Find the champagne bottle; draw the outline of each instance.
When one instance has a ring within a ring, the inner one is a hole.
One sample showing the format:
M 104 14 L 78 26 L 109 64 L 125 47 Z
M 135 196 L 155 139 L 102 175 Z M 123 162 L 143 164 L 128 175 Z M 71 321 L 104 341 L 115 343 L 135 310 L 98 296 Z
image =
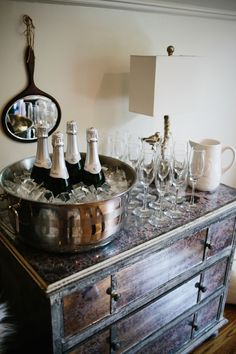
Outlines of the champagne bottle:
M 68 171 L 71 183 L 73 185 L 82 181 L 82 168 L 83 170 L 82 164 L 81 157 L 78 146 L 77 130 L 77 123 L 74 121 L 68 121 L 67 124 L 67 147 L 65 157 L 66 166 Z
M 57 132 L 52 135 L 53 156 L 52 154 L 52 166 L 50 172 L 49 177 L 46 184 L 46 188 L 52 192 L 55 197 L 60 194 L 64 192 L 71 192 L 71 185 L 67 168 L 66 167 L 64 156 L 64 138 L 62 132 Z
M 105 181 L 105 177 L 101 167 L 101 164 L 99 159 L 98 150 L 98 133 L 96 129 L 92 127 L 92 128 L 87 129 L 86 136 L 87 134 L 87 150 L 84 168 L 83 175 L 83 182 L 88 186 L 92 185 L 96 188 L 102 185 Z
M 48 144 L 48 129 L 46 125 L 44 124 L 39 124 L 36 129 L 37 141 L 37 148 L 35 161 L 31 172 L 31 177 L 37 184 L 45 183 L 48 178 L 50 172 L 51 164 L 51 160 L 49 155 Z

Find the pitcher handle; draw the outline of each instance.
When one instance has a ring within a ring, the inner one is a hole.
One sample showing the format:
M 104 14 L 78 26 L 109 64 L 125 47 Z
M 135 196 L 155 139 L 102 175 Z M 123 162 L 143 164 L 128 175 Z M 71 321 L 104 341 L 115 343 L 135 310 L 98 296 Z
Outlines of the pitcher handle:
M 222 175 L 228 170 L 231 168 L 235 160 L 236 154 L 236 153 L 235 149 L 231 146 L 226 146 L 222 148 L 222 155 L 226 150 L 230 150 L 232 153 L 232 159 L 231 161 L 226 167 L 222 168 Z

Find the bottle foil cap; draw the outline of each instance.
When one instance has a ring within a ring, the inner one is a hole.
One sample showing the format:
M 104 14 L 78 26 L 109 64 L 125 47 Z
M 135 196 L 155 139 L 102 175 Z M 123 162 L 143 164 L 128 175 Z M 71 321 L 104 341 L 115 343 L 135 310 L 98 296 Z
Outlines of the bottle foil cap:
M 77 126 L 77 122 L 73 120 L 72 121 L 68 121 L 66 127 L 67 127 L 66 130 L 67 134 L 76 134 L 78 130 Z
M 52 137 L 52 145 L 53 147 L 58 146 L 64 146 L 64 137 L 63 133 L 59 132 L 57 132 L 53 134 Z
M 47 138 L 48 136 L 48 125 L 46 124 L 39 124 L 38 126 L 37 124 L 36 133 L 37 138 Z
M 98 133 L 97 129 L 96 129 L 93 127 L 89 128 L 88 128 L 86 132 L 87 136 L 87 140 L 88 142 L 92 141 L 97 142 L 98 140 Z

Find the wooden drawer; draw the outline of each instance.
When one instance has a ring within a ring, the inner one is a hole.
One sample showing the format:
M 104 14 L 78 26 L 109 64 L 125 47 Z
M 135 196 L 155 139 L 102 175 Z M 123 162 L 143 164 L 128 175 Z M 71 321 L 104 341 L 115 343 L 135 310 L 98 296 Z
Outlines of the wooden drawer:
M 166 332 L 162 335 L 158 337 L 153 341 L 140 350 L 139 350 L 134 353 L 141 354 L 169 354 L 174 353 L 181 349 L 181 347 L 191 339 L 192 332 L 193 330 L 193 336 L 195 337 L 209 326 L 214 324 L 218 320 L 218 316 L 220 303 L 220 297 L 217 297 L 198 311 L 195 315 L 191 315 Z
M 144 295 L 165 283 L 192 267 L 202 262 L 203 258 L 204 248 L 206 236 L 206 230 L 203 230 L 197 233 L 179 241 L 165 249 L 160 251 L 137 263 L 118 272 L 114 277 L 114 291 L 119 294 L 119 298 L 116 301 L 115 307 L 118 309 L 130 302 Z
M 199 310 L 195 315 L 195 317 L 193 327 L 193 336 L 197 336 L 199 334 L 209 326 L 214 324 L 218 319 L 219 309 L 220 309 L 221 297 L 217 297 Z
M 197 303 L 198 290 L 195 286 L 196 282 L 199 281 L 199 275 L 191 280 L 154 302 L 135 313 L 128 316 L 124 319 L 118 322 L 112 326 L 112 343 L 116 343 L 117 347 L 115 352 L 120 353 L 132 347 L 177 317 Z
M 111 277 L 107 277 L 99 282 L 74 293 L 64 297 L 63 300 L 64 331 L 64 336 L 72 335 L 107 316 L 110 315 L 110 296 L 106 294 L 107 288 L 111 287 Z
M 89 339 L 79 345 L 75 348 L 69 351 L 67 351 L 67 354 L 110 354 L 110 331 L 109 329 L 97 334 L 96 334 Z
M 188 317 L 182 321 L 172 328 L 168 330 L 162 335 L 155 339 L 145 346 L 140 350 L 135 351 L 136 354 L 174 354 L 178 350 L 186 343 L 191 339 L 192 327 L 193 319 L 193 315 Z
M 198 286 L 199 284 L 199 287 L 201 295 L 201 300 L 205 298 L 211 294 L 215 291 L 221 286 L 224 285 L 225 276 L 227 265 L 228 260 L 226 259 L 225 259 L 221 261 L 212 266 L 202 274 L 201 283 L 196 285 Z
M 213 325 L 218 319 L 218 315 L 220 307 L 220 302 L 221 298 L 217 297 L 199 310 L 195 314 L 191 315 L 150 342 L 141 349 L 137 350 L 133 348 L 134 352 L 138 354 L 173 354 L 179 350 L 186 343 L 191 340 L 192 332 L 194 337 L 198 336 L 204 330 L 209 326 Z M 130 348 L 127 341 L 131 342 L 130 331 L 133 333 L 133 342 L 135 345 L 135 338 L 139 342 L 138 340 L 148 336 L 143 326 L 149 325 L 149 332 L 159 330 L 159 326 L 157 318 L 152 325 L 156 328 L 150 328 L 153 321 L 146 317 L 147 314 L 151 317 L 163 316 L 165 311 L 168 316 L 169 316 L 168 312 L 173 310 L 172 306 L 164 305 L 164 309 L 155 311 L 156 315 L 150 313 L 145 313 L 144 309 L 142 315 L 143 323 L 131 323 L 135 327 L 129 330 L 126 325 L 127 334 L 123 333 L 122 340 L 118 334 L 118 327 L 115 325 L 108 329 L 95 335 L 75 348 L 67 352 L 69 354 L 109 354 L 110 352 L 121 353 Z M 137 320 L 137 315 L 132 315 L 126 320 L 120 322 L 122 327 L 125 321 L 129 320 L 126 324 L 136 318 Z M 162 307 L 163 305 L 160 300 L 155 304 Z M 172 296 L 179 296 L 175 291 L 172 292 Z M 174 316 L 180 314 L 175 311 Z M 110 333 L 112 333 L 112 338 L 110 337 Z M 167 321 L 169 323 L 170 316 Z M 165 320 L 162 324 L 166 324 Z M 137 335 L 134 333 L 138 331 Z M 145 333 L 142 332 L 144 329 Z
M 213 224 L 209 227 L 207 243 L 207 256 L 208 258 L 218 253 L 227 247 L 232 245 L 233 236 L 234 234 L 235 222 L 235 218 L 231 218 L 231 219 L 224 220 Z

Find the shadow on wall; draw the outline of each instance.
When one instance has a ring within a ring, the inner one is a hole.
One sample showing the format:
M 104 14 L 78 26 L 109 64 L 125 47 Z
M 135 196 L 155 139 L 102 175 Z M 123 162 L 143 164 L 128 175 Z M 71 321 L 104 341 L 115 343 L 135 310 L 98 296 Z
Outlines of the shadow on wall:
M 106 100 L 107 99 L 111 99 L 123 97 L 127 97 L 129 92 L 128 87 L 129 73 L 105 73 L 101 82 L 100 88 L 98 92 L 97 98 L 98 100 L 102 99 Z
M 97 117 L 99 124 L 109 130 L 113 129 L 117 126 L 122 126 L 126 123 L 129 116 L 128 104 L 129 96 L 128 82 L 129 80 L 129 73 L 105 73 L 101 82 L 95 102 L 95 108 Z
M 114 63 L 114 56 L 108 60 L 108 58 L 100 58 L 96 63 L 90 60 L 87 60 L 80 64 L 79 73 L 74 79 L 74 91 L 80 100 L 80 104 L 85 104 L 90 106 L 80 106 L 82 111 L 84 108 L 88 114 L 87 119 L 96 121 L 98 124 L 98 128 L 108 130 L 117 125 L 121 126 L 123 123 L 127 122 L 128 116 L 129 76 L 129 72 L 126 72 L 129 65 L 129 56 L 126 57 L 124 63 L 124 58 Z

